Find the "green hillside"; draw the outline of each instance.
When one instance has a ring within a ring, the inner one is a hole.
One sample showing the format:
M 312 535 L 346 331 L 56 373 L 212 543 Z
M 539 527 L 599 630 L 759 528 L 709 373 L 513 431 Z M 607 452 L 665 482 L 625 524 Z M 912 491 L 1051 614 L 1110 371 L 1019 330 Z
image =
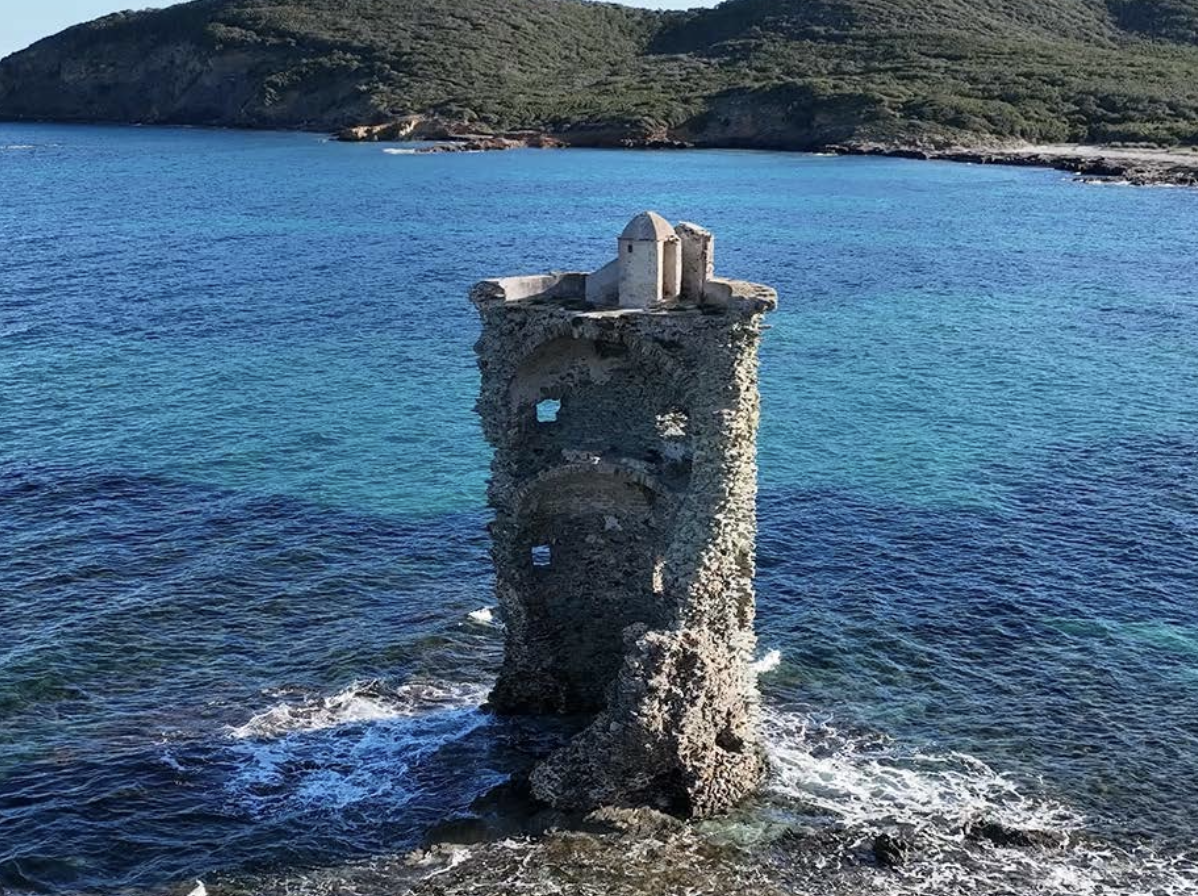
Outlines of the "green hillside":
M 163 10 L 117 14 L 64 31 L 0 62 L 0 116 L 15 119 L 104 120 L 324 129 L 382 122 L 413 113 L 433 114 L 480 129 L 532 128 L 597 139 L 680 139 L 714 145 L 810 147 L 849 140 L 972 142 L 993 139 L 1198 143 L 1198 0 L 730 0 L 713 9 L 666 13 L 577 0 L 198 0 Z

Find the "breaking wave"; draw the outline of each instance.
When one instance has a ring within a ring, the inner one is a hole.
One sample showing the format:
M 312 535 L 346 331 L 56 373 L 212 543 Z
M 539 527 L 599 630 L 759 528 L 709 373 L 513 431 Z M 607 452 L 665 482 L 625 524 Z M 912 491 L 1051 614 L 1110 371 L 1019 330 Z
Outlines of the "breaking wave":
M 489 718 L 480 708 L 486 692 L 482 686 L 421 681 L 392 688 L 378 681 L 358 682 L 334 695 L 279 703 L 226 732 L 233 741 L 238 768 L 225 786 L 238 804 L 257 815 L 290 814 L 297 812 L 331 812 L 377 800 L 384 802 L 388 814 L 422 794 L 436 789 L 441 779 L 434 757 L 437 752 L 489 723 Z
M 468 618 L 473 622 L 483 625 L 496 625 L 493 607 L 484 607 L 467 614 Z
M 769 710 L 763 719 L 774 771 L 770 785 L 772 792 L 798 802 L 816 814 L 829 816 L 846 825 L 864 827 L 895 824 L 960 826 L 981 816 L 1020 829 L 1070 831 L 1081 827 L 1086 819 L 1066 806 L 1024 794 L 1016 783 L 979 759 L 960 752 L 933 752 L 902 746 L 881 734 L 846 734 L 827 718 Z
M 827 894 L 873 892 L 889 894 L 1036 894 L 1040 896 L 1198 896 L 1198 857 L 1158 851 L 1149 843 L 1103 839 L 1088 831 L 1086 818 L 1067 804 L 1028 790 L 976 757 L 953 751 L 939 752 L 902 746 L 883 734 L 844 731 L 826 717 L 767 708 L 763 720 L 772 767 L 768 796 L 804 829 L 836 833 L 846 853 L 868 851 L 879 834 L 898 836 L 911 845 L 911 857 L 898 868 L 883 868 L 869 861 L 843 864 L 822 845 L 813 849 L 813 876 L 833 875 L 821 884 Z M 999 835 L 978 836 L 978 824 Z
M 772 671 L 778 668 L 781 663 L 782 656 L 780 650 L 774 649 L 767 652 L 753 663 L 751 667 L 754 673 L 758 675 L 764 674 Z
M 413 716 L 433 711 L 481 705 L 487 691 L 482 685 L 451 684 L 440 682 L 415 682 L 392 688 L 376 679 L 353 684 L 330 697 L 308 696 L 297 702 L 282 702 L 252 717 L 243 725 L 229 728 L 227 733 L 234 739 L 269 739 L 295 731 L 315 731 L 348 724 L 371 722 Z

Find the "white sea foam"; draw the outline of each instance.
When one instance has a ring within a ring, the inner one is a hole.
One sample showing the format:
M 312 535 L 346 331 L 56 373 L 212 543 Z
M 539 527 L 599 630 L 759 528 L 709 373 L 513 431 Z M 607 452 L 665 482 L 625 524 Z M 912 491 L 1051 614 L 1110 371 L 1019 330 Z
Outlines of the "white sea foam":
M 770 789 L 821 814 L 831 816 L 850 826 L 867 827 L 890 824 L 911 824 L 921 827 L 934 823 L 957 826 L 979 815 L 1021 829 L 1068 831 L 1083 825 L 1084 818 L 1064 805 L 1025 796 L 1011 779 L 997 772 L 977 758 L 958 752 L 929 752 L 903 747 L 881 736 L 850 736 L 842 734 L 829 720 L 787 712 L 766 711 L 764 724 L 774 769 Z
M 448 848 L 449 854 L 444 866 L 437 869 L 427 874 L 426 879 L 448 872 L 471 857 L 472 853 L 469 847 L 453 845 Z
M 246 724 L 228 729 L 240 767 L 225 786 L 241 807 L 261 816 L 299 812 L 334 812 L 362 802 L 381 800 L 392 810 L 409 802 L 421 792 L 420 764 L 442 747 L 486 724 L 489 718 L 478 709 L 485 696 L 485 687 L 437 682 L 413 682 L 393 689 L 373 681 L 359 682 L 332 696 L 280 703 L 252 717 Z
M 382 150 L 384 154 L 395 155 L 408 155 L 417 154 L 417 150 L 409 148 L 386 148 Z
M 348 724 L 377 721 L 413 715 L 434 709 L 478 705 L 486 694 L 482 686 L 427 682 L 411 683 L 390 690 L 373 681 L 354 683 L 333 696 L 310 698 L 293 703 L 281 702 L 253 716 L 244 725 L 228 728 L 227 733 L 235 739 L 268 739 L 296 731 L 313 731 Z
M 37 148 L 35 145 L 25 144 L 12 144 L 0 146 L 0 151 L 16 151 L 33 150 Z
M 484 607 L 466 614 L 470 620 L 482 625 L 493 625 L 495 622 L 493 608 L 489 607 Z
M 775 649 L 767 652 L 753 663 L 751 667 L 754 673 L 758 675 L 764 674 L 774 670 L 780 665 L 782 657 L 780 650 Z
M 918 844 L 911 861 L 895 870 L 858 865 L 850 882 L 839 881 L 828 893 L 871 892 L 899 896 L 959 894 L 1073 896 L 1198 896 L 1198 866 L 1192 857 L 1162 854 L 1145 847 L 1107 845 L 1085 834 L 1085 817 L 1064 803 L 1025 792 L 1016 782 L 975 757 L 956 752 L 937 752 L 905 748 L 882 736 L 843 733 L 829 720 L 769 708 L 763 720 L 772 762 L 770 792 L 816 825 L 830 825 L 858 845 L 869 844 L 876 833 L 897 828 L 913 832 Z M 1058 849 L 1014 848 L 969 841 L 964 831 L 968 822 L 983 819 L 1017 830 L 1053 832 L 1061 841 Z
M 969 854 L 930 850 L 923 858 L 896 872 L 873 870 L 867 875 L 871 884 L 860 890 L 896 896 L 941 896 L 963 894 L 974 896 L 1157 896 L 1195 896 L 1198 892 L 1198 866 L 1184 859 L 1166 857 L 1148 850 L 1128 851 L 1077 845 L 1061 850 L 1043 851 L 995 847 Z

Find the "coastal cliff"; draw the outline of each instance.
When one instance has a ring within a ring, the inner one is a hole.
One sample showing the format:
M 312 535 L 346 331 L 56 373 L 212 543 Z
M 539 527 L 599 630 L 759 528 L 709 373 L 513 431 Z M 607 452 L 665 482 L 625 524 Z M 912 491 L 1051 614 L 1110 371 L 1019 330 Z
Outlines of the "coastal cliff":
M 527 131 L 566 145 L 684 145 L 794 149 L 881 147 L 936 152 L 952 147 L 993 147 L 1018 142 L 1198 144 L 1198 0 L 1006 0 L 996 3 L 950 0 L 730 0 L 713 9 L 661 12 L 575 0 L 276 0 L 197 0 L 160 10 L 118 13 L 67 30 L 0 61 L 0 118 L 15 120 L 104 121 L 324 130 L 399 126 L 415 116 L 460 133 L 496 136 Z

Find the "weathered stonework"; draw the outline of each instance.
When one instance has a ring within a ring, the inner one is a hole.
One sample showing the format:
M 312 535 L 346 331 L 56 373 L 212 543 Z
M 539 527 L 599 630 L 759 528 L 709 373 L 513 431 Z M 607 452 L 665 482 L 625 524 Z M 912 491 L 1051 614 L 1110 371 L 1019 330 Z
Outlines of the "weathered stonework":
M 758 342 L 763 314 L 777 304 L 769 287 L 714 277 L 712 235 L 693 224 L 672 228 L 659 216 L 646 212 L 631 221 L 618 241 L 619 258 L 593 274 L 563 273 L 482 281 L 471 292 L 484 324 L 477 348 L 483 384 L 478 406 L 486 436 L 495 449 L 489 492 L 497 593 L 507 626 L 505 662 L 489 701 L 496 711 L 508 713 L 583 713 L 595 716 L 588 727 L 534 770 L 535 795 L 563 809 L 646 805 L 697 818 L 726 810 L 757 787 L 766 767 L 759 739 L 753 649 Z

